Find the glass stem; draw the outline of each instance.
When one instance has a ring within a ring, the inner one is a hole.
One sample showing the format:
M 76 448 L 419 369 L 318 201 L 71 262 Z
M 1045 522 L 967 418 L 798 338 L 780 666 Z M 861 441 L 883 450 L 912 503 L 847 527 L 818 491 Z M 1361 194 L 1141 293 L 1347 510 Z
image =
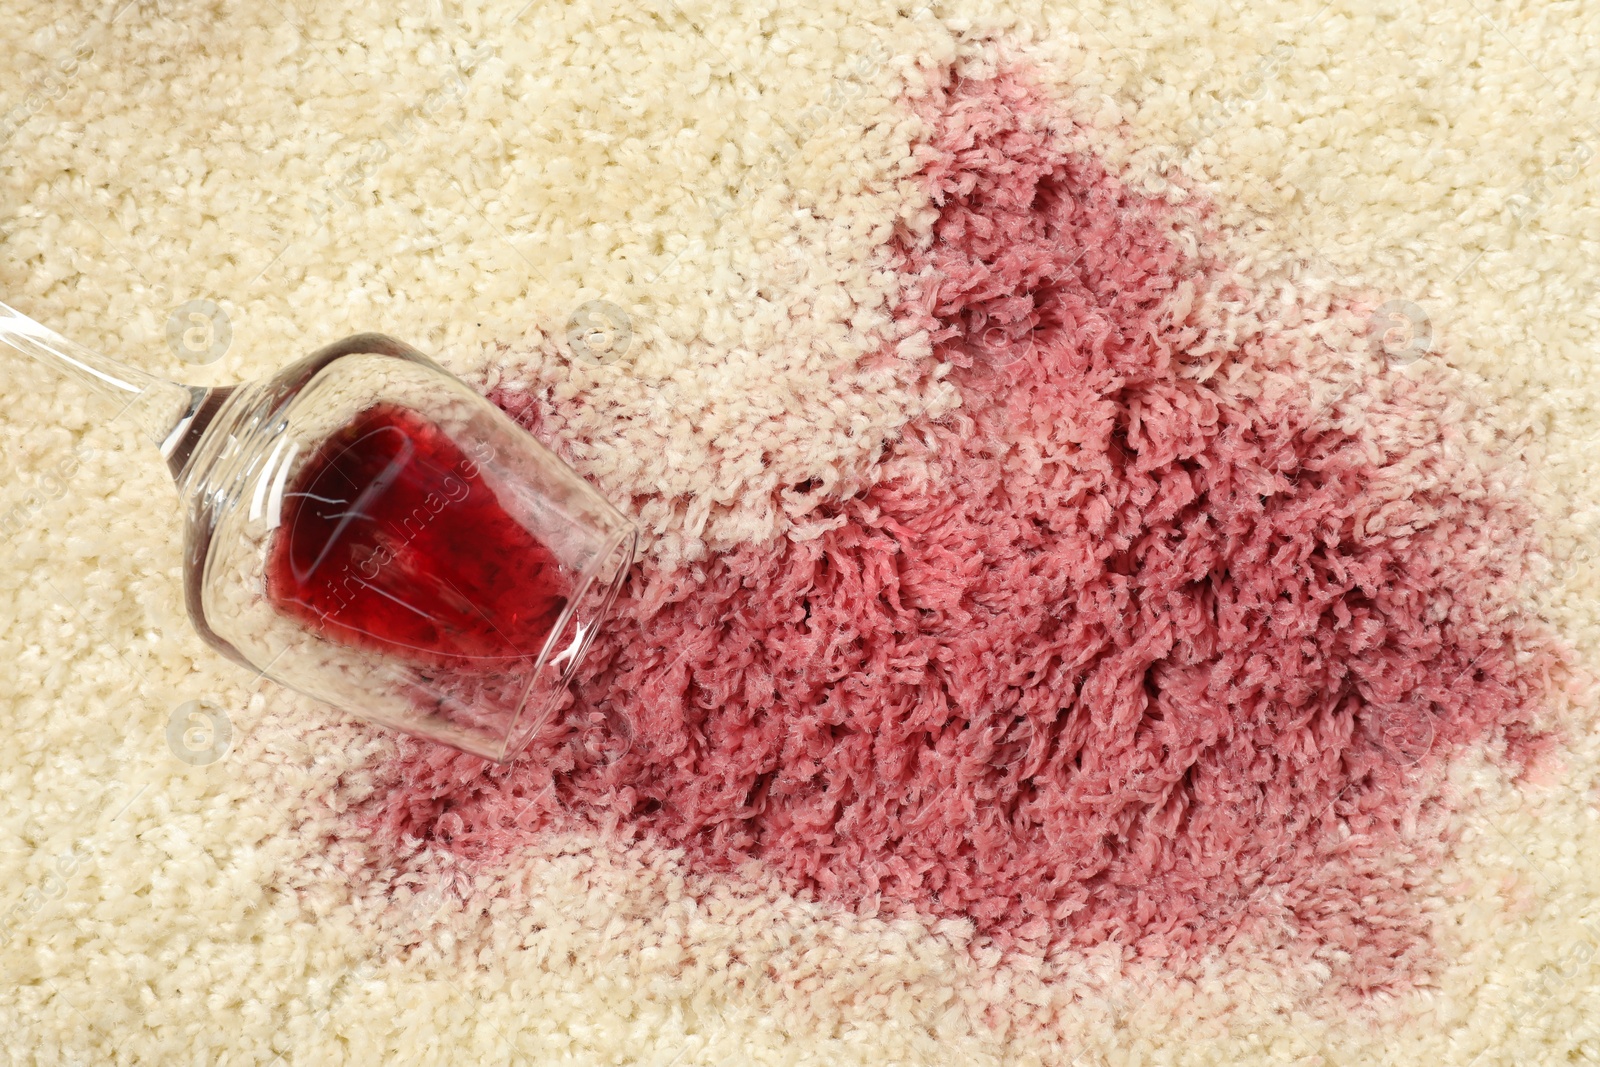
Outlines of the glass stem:
M 124 415 L 133 417 L 148 438 L 157 444 L 169 461 L 212 390 L 175 383 L 118 362 L 69 339 L 0 302 L 0 345 L 28 355 L 119 405 L 118 419 Z

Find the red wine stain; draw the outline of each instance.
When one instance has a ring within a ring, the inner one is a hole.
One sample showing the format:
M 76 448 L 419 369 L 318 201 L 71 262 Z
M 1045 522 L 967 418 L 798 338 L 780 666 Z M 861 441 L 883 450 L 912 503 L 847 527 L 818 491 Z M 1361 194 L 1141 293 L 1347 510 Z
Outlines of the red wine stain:
M 1185 254 L 1170 206 L 1124 186 L 1101 161 L 1058 144 L 1048 101 L 1012 75 L 934 91 L 918 108 L 932 133 L 921 178 L 938 213 L 930 233 L 895 240 L 890 260 L 908 282 L 902 310 L 962 394 L 958 411 L 905 429 L 868 490 L 820 505 L 831 526 L 816 536 L 747 545 L 671 571 L 646 564 L 589 653 L 573 704 L 509 767 L 487 767 L 439 747 L 404 740 L 357 828 L 404 856 L 421 844 L 494 865 L 513 861 L 541 829 L 590 824 L 681 848 L 693 870 L 739 876 L 754 859 L 792 891 L 874 911 L 965 918 L 1004 947 L 1126 945 L 1176 971 L 1227 945 L 1252 946 L 1279 965 L 1315 959 L 1329 977 L 1324 992 L 1380 993 L 1424 982 L 1433 966 L 1427 879 L 1443 860 L 1448 796 L 1434 785 L 1453 753 L 1478 745 L 1515 768 L 1540 742 L 1539 711 L 1559 661 L 1540 624 L 1517 606 L 1530 512 L 1446 463 L 1446 428 L 1417 395 L 1398 391 L 1371 415 L 1407 432 L 1352 431 L 1323 417 L 1294 353 L 1310 349 L 1314 323 L 1343 306 L 1309 303 L 1259 335 L 1237 335 L 1225 301 L 1251 299 L 1219 252 Z M 496 397 L 527 426 L 561 411 L 558 402 Z
M 571 582 L 548 547 L 505 511 L 474 460 L 438 426 L 408 408 L 382 403 L 369 408 L 325 441 L 302 469 L 283 501 L 284 519 L 269 552 L 267 589 L 274 607 L 332 639 L 427 664 L 479 660 L 485 668 L 505 659 L 537 655 L 566 605 Z

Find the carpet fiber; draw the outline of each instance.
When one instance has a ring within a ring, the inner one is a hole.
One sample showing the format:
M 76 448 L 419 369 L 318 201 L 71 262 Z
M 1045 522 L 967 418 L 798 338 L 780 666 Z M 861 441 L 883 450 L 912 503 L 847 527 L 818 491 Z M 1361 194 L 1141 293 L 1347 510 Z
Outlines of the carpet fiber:
M 130 420 L 15 360 L 0 364 L 7 479 L 0 491 L 0 692 L 13 733 L 1 762 L 6 1047 L 16 1062 L 1600 1064 L 1600 911 L 1593 670 L 1600 661 L 1600 499 L 1588 460 L 1600 442 L 1600 168 L 1592 105 L 1600 15 L 1577 6 L 1366 8 L 1318 0 L 1243 8 L 967 3 L 747 7 L 406 1 L 381 10 L 126 1 L 8 7 L 0 89 L 0 299 L 130 363 L 201 384 L 253 378 L 346 333 L 382 329 L 432 352 L 557 450 L 642 524 L 644 552 L 570 702 L 508 767 L 374 729 L 249 676 L 199 643 L 182 611 L 176 494 Z

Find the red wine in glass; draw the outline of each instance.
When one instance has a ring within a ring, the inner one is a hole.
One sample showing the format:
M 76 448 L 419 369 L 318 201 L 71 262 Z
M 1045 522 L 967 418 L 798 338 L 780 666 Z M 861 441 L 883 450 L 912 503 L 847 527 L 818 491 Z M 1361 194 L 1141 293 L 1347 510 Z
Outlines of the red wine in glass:
M 550 549 L 505 511 L 477 473 L 477 464 L 442 431 L 409 409 L 388 404 L 369 408 L 323 443 L 284 495 L 283 516 L 270 556 L 267 589 L 275 605 L 332 637 L 426 663 L 480 663 L 491 670 L 543 646 L 565 609 L 574 584 Z
M 208 389 L 175 384 L 111 360 L 0 304 L 0 344 L 42 360 L 120 404 L 118 419 L 134 420 L 157 445 L 176 479 L 185 513 L 184 593 L 190 619 L 205 642 L 246 668 L 363 718 L 496 760 L 512 759 L 568 695 L 570 683 L 630 568 L 638 539 L 635 527 L 575 471 L 476 392 L 408 345 L 378 334 L 361 334 L 330 345 L 264 381 Z

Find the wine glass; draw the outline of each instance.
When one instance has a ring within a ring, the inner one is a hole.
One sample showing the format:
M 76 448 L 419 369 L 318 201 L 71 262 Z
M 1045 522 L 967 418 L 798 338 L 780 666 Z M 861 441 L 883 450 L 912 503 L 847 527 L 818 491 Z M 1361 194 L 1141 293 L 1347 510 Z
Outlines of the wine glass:
M 108 359 L 0 303 L 0 343 L 41 360 L 123 405 L 160 449 L 176 482 L 185 515 L 184 596 L 191 622 L 207 643 L 238 664 L 367 720 L 498 761 L 510 761 L 554 714 L 630 568 L 637 545 L 637 528 L 564 462 L 474 390 L 410 346 L 381 334 L 359 334 L 331 344 L 263 381 L 208 389 L 173 383 Z

